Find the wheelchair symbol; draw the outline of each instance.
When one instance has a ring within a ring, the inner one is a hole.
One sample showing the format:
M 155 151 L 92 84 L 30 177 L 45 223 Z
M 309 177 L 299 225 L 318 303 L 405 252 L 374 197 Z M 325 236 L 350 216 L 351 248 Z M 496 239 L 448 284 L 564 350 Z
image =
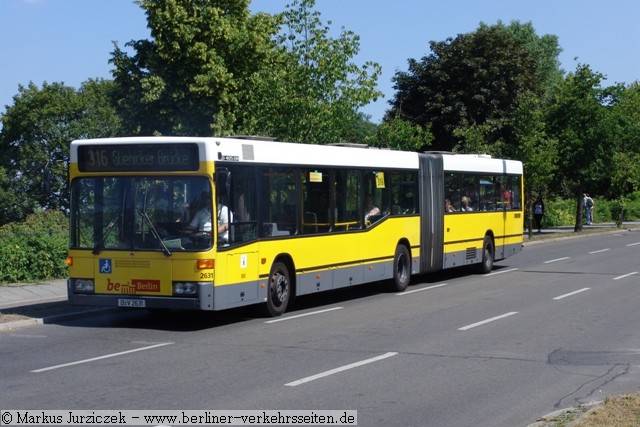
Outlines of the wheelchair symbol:
M 99 264 L 100 262 L 100 267 L 99 272 L 108 274 L 112 272 L 112 266 L 111 259 L 100 259 Z

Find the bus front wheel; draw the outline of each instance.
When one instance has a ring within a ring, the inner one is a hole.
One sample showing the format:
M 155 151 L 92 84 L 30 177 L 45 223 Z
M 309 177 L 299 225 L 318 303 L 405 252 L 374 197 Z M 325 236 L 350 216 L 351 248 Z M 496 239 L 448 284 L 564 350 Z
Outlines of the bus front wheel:
M 491 272 L 493 268 L 494 258 L 494 246 L 493 241 L 490 236 L 485 236 L 482 249 L 482 260 L 480 266 L 480 272 L 483 274 L 487 274 Z
M 394 257 L 393 286 L 394 284 L 393 290 L 399 292 L 403 292 L 407 287 L 410 281 L 411 275 L 411 257 L 409 251 L 405 245 L 401 244 L 397 246 Z
M 272 265 L 269 280 L 269 284 L 266 305 L 268 314 L 273 317 L 279 316 L 283 314 L 288 304 L 291 292 L 291 285 L 289 269 L 283 262 L 277 262 Z

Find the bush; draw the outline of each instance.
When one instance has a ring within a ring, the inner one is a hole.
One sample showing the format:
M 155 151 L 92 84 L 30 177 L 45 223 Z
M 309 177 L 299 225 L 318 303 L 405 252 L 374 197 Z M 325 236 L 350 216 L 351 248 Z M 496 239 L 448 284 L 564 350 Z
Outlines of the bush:
M 65 262 L 68 244 L 68 220 L 62 212 L 56 211 L 46 211 L 32 214 L 22 223 L 10 223 L 0 227 L 0 277 L 0 283 L 32 282 L 55 278 L 64 278 L 67 274 L 67 268 Z
M 624 217 L 623 221 L 640 220 L 640 191 L 627 196 L 625 199 L 608 200 L 597 198 L 594 199 L 594 222 L 614 222 L 618 221 L 620 209 L 624 206 Z M 576 200 L 558 199 L 545 201 L 545 214 L 543 218 L 543 227 L 566 226 L 575 225 L 576 207 Z
M 570 225 L 575 224 L 575 214 L 576 208 L 575 201 L 569 200 L 558 199 L 556 200 L 550 200 L 545 203 L 545 214 L 543 218 L 542 226 L 545 228 L 557 226 Z

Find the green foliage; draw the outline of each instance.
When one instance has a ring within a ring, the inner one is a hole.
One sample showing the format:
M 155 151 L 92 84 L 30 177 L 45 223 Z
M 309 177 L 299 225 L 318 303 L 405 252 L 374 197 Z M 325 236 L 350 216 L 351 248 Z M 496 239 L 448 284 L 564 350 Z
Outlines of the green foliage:
M 559 87 L 547 108 L 545 120 L 549 134 L 560 142 L 557 163 L 559 167 L 555 185 L 566 190 L 566 195 L 575 197 L 576 204 L 586 190 L 593 195 L 604 194 L 610 185 L 613 151 L 607 148 L 612 145 L 608 125 L 608 111 L 606 103 L 610 92 L 600 86 L 604 76 L 591 70 L 587 65 L 578 64 L 576 71 L 569 74 Z M 582 226 L 583 211 L 576 208 L 575 217 L 575 227 L 579 230 Z
M 575 201 L 564 199 L 553 199 L 545 202 L 545 214 L 543 218 L 542 226 L 545 227 L 561 226 L 572 225 L 575 218 Z
M 329 38 L 330 24 L 323 24 L 312 0 L 294 0 L 283 13 L 273 16 L 261 13 L 252 16 L 249 12 L 249 0 L 139 0 L 138 4 L 145 9 L 152 39 L 133 41 L 126 44 L 136 52 L 132 57 L 116 45 L 110 62 L 116 67 L 113 73 L 116 84 L 115 100 L 129 134 L 212 135 L 247 134 L 271 136 L 282 140 L 321 143 L 349 141 L 372 133 L 363 123 L 357 110 L 382 94 L 375 88 L 380 71 L 378 63 L 366 62 L 361 68 L 350 60 L 359 52 L 359 37 L 352 32 L 343 30 L 338 38 Z
M 41 89 L 31 82 L 27 87 L 19 86 L 19 92 L 14 98 L 14 102 L 1 117 L 2 127 L 0 131 L 0 185 L 0 225 L 12 221 L 22 221 L 28 214 L 40 209 L 65 209 L 69 207 L 67 180 L 70 141 L 80 138 L 115 136 L 119 131 L 119 120 L 110 105 L 108 95 L 113 83 L 101 80 L 88 80 L 77 90 L 59 83 L 43 84 Z
M 548 131 L 561 142 L 559 154 L 559 164 L 564 178 L 573 189 L 572 194 L 581 194 L 585 185 L 592 187 L 592 181 L 594 177 L 601 178 L 605 172 L 602 167 L 603 162 L 598 162 L 607 141 L 604 124 L 606 110 L 602 102 L 604 93 L 600 85 L 604 77 L 602 74 L 594 72 L 587 66 L 579 64 L 575 72 L 571 73 L 560 86 L 547 110 L 546 122 Z
M 68 220 L 60 211 L 41 211 L 28 216 L 24 222 L 6 224 L 0 228 L 0 271 L 0 283 L 31 282 L 54 278 L 62 278 L 67 276 L 67 268 L 65 262 L 68 244 Z
M 367 141 L 369 145 L 384 148 L 391 148 L 400 150 L 417 151 L 424 151 L 428 149 L 432 143 L 434 138 L 430 131 L 426 130 L 422 127 L 401 119 L 395 118 L 391 120 L 386 120 L 378 126 L 377 133 L 372 141 Z
M 608 201 L 604 201 L 603 206 L 600 208 L 596 205 L 596 214 L 595 216 L 597 221 L 601 216 L 605 216 L 609 218 L 614 222 L 634 220 L 640 219 L 640 192 L 635 192 L 625 197 L 621 197 Z
M 540 82 L 544 100 L 548 99 L 554 91 L 556 86 L 563 80 L 563 72 L 560 66 L 559 56 L 562 50 L 559 46 L 558 36 L 552 35 L 548 35 L 538 36 L 531 22 L 523 24 L 517 21 L 513 21 L 506 27 L 500 20 L 495 26 L 510 34 L 521 43 L 525 50 L 535 59 L 536 67 L 535 66 L 536 81 Z M 481 24 L 480 28 L 486 27 L 486 24 Z
M 363 117 L 357 110 L 382 95 L 375 87 L 382 68 L 376 63 L 368 61 L 360 67 L 351 60 L 360 51 L 359 36 L 343 28 L 338 38 L 330 38 L 331 22 L 323 23 L 319 12 L 314 10 L 315 0 L 294 0 L 282 14 L 283 24 L 281 32 L 276 39 L 278 50 L 270 59 L 274 62 L 257 74 L 252 101 L 245 106 L 246 119 L 241 133 L 268 135 L 287 141 L 319 143 L 352 142 L 364 142 L 353 138 L 365 136 L 370 133 L 353 133 L 353 128 L 361 126 Z
M 504 141 L 500 140 L 489 143 L 492 134 L 498 131 L 504 127 L 505 120 L 488 120 L 481 124 L 474 124 L 467 126 L 462 126 L 458 127 L 453 130 L 453 135 L 459 142 L 454 146 L 452 151 L 462 153 L 479 153 L 490 154 L 496 157 L 503 157 L 501 154 Z
M 558 142 L 547 134 L 544 119 L 544 112 L 540 98 L 533 96 L 527 96 L 521 100 L 513 122 L 515 131 L 519 144 L 515 146 L 509 146 L 510 151 L 499 153 L 501 157 L 517 159 L 523 161 L 525 181 L 525 192 L 530 200 L 533 200 L 532 194 L 547 196 L 550 192 L 550 186 L 557 171 Z
M 490 144 L 500 141 L 512 145 L 517 143 L 513 128 L 509 124 L 518 109 L 519 100 L 528 93 L 543 94 L 544 90 L 543 76 L 536 72 L 540 56 L 528 50 L 533 43 L 515 30 L 511 31 L 500 24 L 495 26 L 482 25 L 473 33 L 458 35 L 455 39 L 450 38 L 443 42 L 430 42 L 431 54 L 420 61 L 409 59 L 409 71 L 397 72 L 394 78 L 396 93 L 386 117 L 398 117 L 422 126 L 430 125 L 436 141 L 433 149 L 451 151 L 460 141 L 478 143 L 478 136 L 483 136 L 484 142 Z M 458 151 L 472 151 L 459 146 Z
M 640 190 L 640 153 L 625 151 L 613 152 L 613 171 L 611 175 L 612 188 L 612 195 L 623 197 L 628 193 Z
M 126 43 L 136 53 L 131 57 L 116 44 L 110 61 L 115 67 L 113 74 L 117 87 L 115 99 L 127 133 L 149 135 L 155 134 L 208 136 L 229 134 L 236 129 L 255 88 L 255 78 L 270 62 L 269 58 L 274 53 L 274 44 L 271 38 L 277 31 L 278 19 L 265 14 L 249 15 L 249 0 L 138 0 L 138 4 L 146 11 L 148 25 L 153 40 L 140 40 Z
M 594 200 L 594 223 L 611 222 L 617 222 L 619 218 L 620 210 L 624 206 L 624 214 L 623 221 L 640 220 L 640 192 L 636 192 L 623 199 L 619 199 L 607 200 L 598 198 Z M 574 225 L 575 219 L 576 201 L 572 199 L 553 199 L 545 202 L 545 214 L 543 218 L 543 227 L 564 226 Z
M 614 88 L 616 102 L 609 110 L 606 125 L 611 132 L 610 140 L 614 143 L 610 149 L 614 150 L 612 161 L 611 187 L 609 191 L 610 197 L 623 197 L 628 193 L 640 190 L 640 142 L 640 83 L 636 82 L 627 88 L 619 87 Z

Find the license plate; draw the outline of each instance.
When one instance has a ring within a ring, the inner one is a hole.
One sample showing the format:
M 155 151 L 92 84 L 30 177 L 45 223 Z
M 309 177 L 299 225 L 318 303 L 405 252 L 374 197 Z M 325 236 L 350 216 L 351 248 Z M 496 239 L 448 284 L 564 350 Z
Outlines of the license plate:
M 127 307 L 144 308 L 145 306 L 145 301 L 141 299 L 118 299 L 118 307 Z

